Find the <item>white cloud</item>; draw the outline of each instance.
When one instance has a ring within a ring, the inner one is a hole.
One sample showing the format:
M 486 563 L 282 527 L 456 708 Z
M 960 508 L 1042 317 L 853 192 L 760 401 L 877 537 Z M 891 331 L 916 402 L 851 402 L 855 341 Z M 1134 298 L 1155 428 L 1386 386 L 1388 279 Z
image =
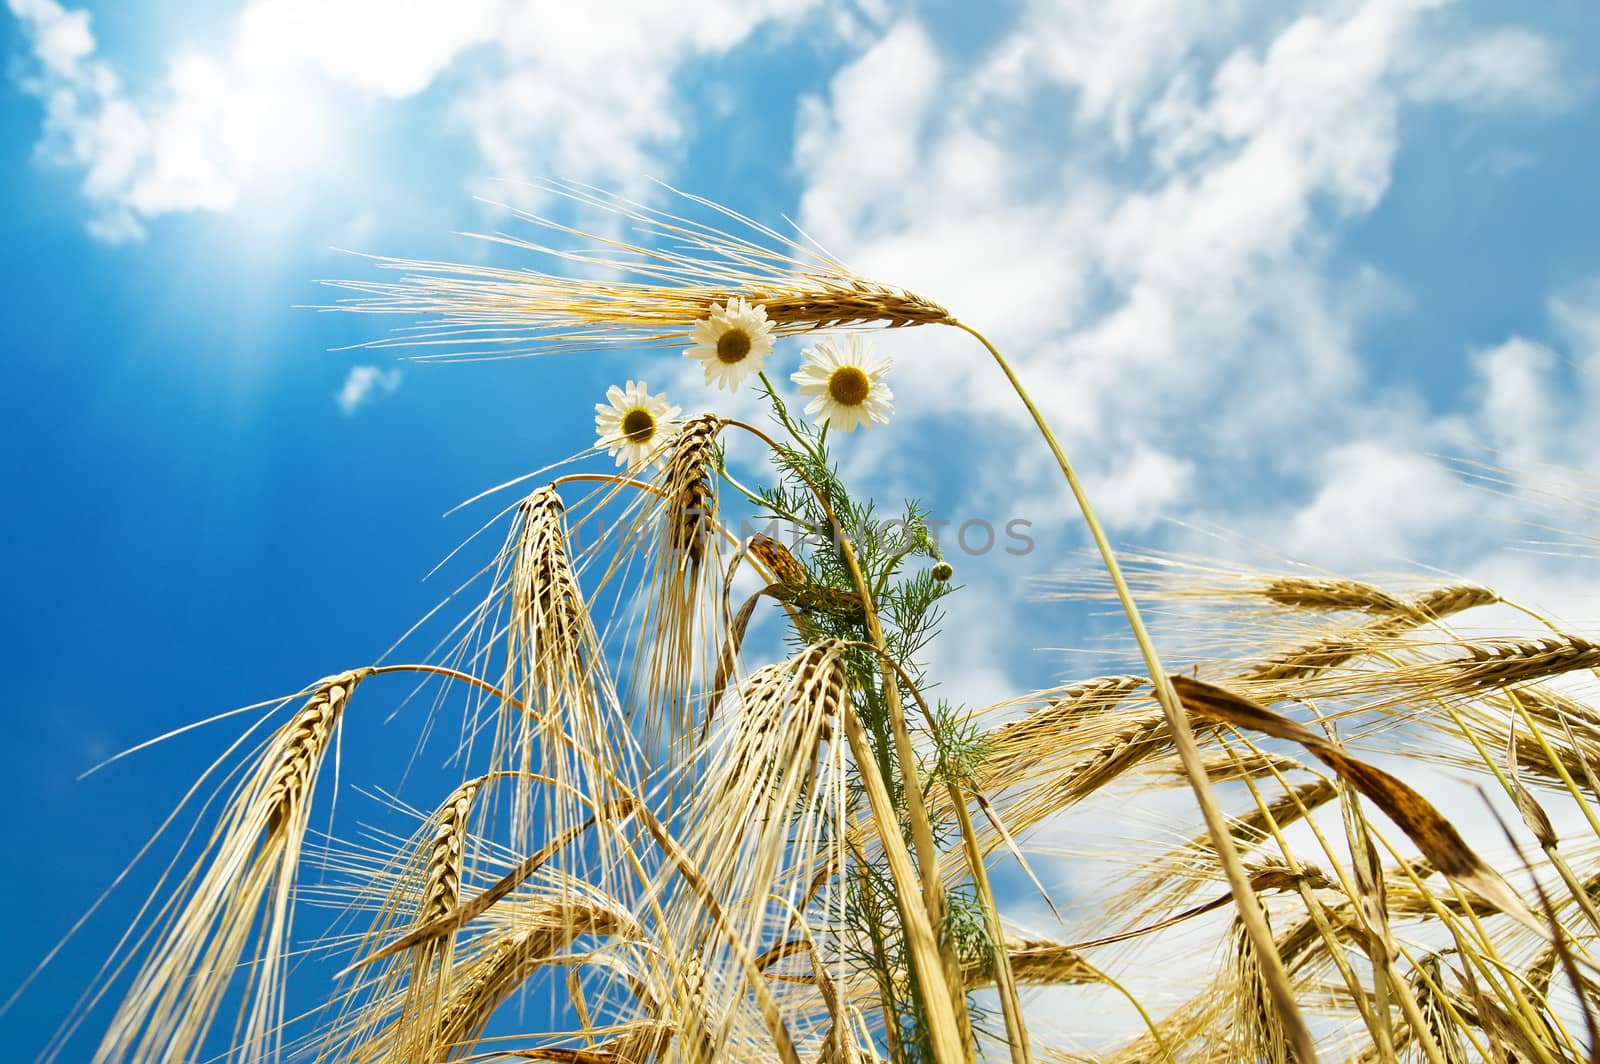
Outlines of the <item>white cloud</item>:
M 1465 29 L 1440 0 L 1373 0 L 1281 6 L 1234 0 L 1204 10 L 1173 0 L 1030 2 L 988 53 L 970 60 L 943 48 L 922 24 L 875 2 L 844 19 L 807 0 L 683 5 L 647 0 L 573 10 L 519 0 L 249 0 L 220 54 L 170 56 L 162 85 L 130 93 L 97 51 L 87 15 L 50 0 L 9 0 L 38 61 L 26 85 L 45 105 L 44 157 L 81 171 L 97 236 L 123 240 L 166 211 L 233 209 L 263 166 L 287 164 L 356 98 L 399 99 L 449 80 L 450 110 L 478 147 L 478 175 L 560 175 L 639 192 L 643 176 L 670 169 L 694 132 L 683 89 L 692 82 L 737 114 L 740 90 L 707 76 L 732 51 L 784 32 L 837 33 L 862 50 L 798 109 L 794 155 L 803 227 L 861 270 L 945 301 L 1005 349 L 1098 494 L 1108 523 L 1127 534 L 1200 509 L 1211 522 L 1256 523 L 1317 552 L 1366 541 L 1380 552 L 1407 552 L 1436 526 L 1403 508 L 1341 537 L 1339 514 L 1416 491 L 1445 491 L 1427 451 L 1483 444 L 1516 461 L 1572 455 L 1542 423 L 1583 405 L 1552 382 L 1561 365 L 1552 348 L 1521 338 L 1462 359 L 1460 395 L 1436 412 L 1409 398 L 1374 394 L 1363 373 L 1362 330 L 1406 297 L 1361 264 L 1334 275 L 1329 250 L 1386 195 L 1408 107 L 1545 108 L 1561 101 L 1561 76 L 1549 43 L 1521 28 Z M 957 424 L 1007 459 L 983 471 L 986 498 L 1065 499 L 1002 377 L 965 335 L 910 329 L 881 339 L 901 360 L 895 385 L 907 433 L 918 414 Z M 1590 300 L 1571 296 L 1554 314 L 1573 335 L 1600 335 Z M 1267 478 L 1288 502 L 1267 506 L 1237 489 Z M 1411 427 L 1395 432 L 1361 411 L 1398 409 Z M 917 463 L 901 454 L 879 471 L 903 479 Z M 1386 465 L 1366 446 L 1410 456 Z
M 1008 664 L 1017 651 L 1011 631 L 992 622 L 995 617 L 1008 615 L 1011 605 L 1000 586 L 965 586 L 943 604 L 944 622 L 927 651 L 927 658 L 939 662 L 931 695 L 950 704 L 978 708 L 1016 691 L 1008 674 Z M 956 570 L 956 581 L 969 580 L 978 566 L 962 556 L 954 546 L 945 551 Z
M 1556 293 L 1546 303 L 1552 338 L 1542 343 L 1517 334 L 1491 347 L 1469 353 L 1469 377 L 1462 390 L 1465 403 L 1455 416 L 1439 416 L 1433 423 L 1442 444 L 1483 452 L 1484 461 L 1502 471 L 1496 475 L 1524 502 L 1532 488 L 1521 480 L 1552 476 L 1556 469 L 1583 469 L 1592 465 L 1592 440 L 1600 425 L 1600 281 L 1600 277 Z M 1459 429 L 1460 439 L 1451 440 L 1448 429 Z
M 983 89 L 1018 100 L 1043 82 L 1074 89 L 1073 114 L 1080 122 L 1105 127 L 1117 146 L 1126 146 L 1132 136 L 1136 115 L 1158 89 L 1183 72 L 1188 56 L 1208 43 L 1231 38 L 1250 5 L 1234 0 L 1198 6 L 1185 0 L 1133 0 L 1112 5 L 1081 0 L 1031 0 L 1016 27 L 995 51 L 975 80 Z
M 1550 378 L 1556 364 L 1556 356 L 1548 347 L 1515 336 L 1504 343 L 1475 355 L 1473 363 L 1482 391 L 1480 411 L 1488 441 L 1504 458 L 1507 465 L 1523 468 L 1548 460 L 1552 426 L 1559 425 L 1557 403 L 1550 390 Z
M 333 132 L 362 94 L 395 99 L 423 91 L 463 52 L 493 36 L 504 17 L 502 0 L 329 0 L 252 0 L 239 15 L 230 48 L 218 55 L 178 53 L 167 57 L 163 82 L 142 92 L 130 92 L 97 49 L 87 12 L 66 9 L 54 0 L 7 0 L 33 49 L 36 67 L 22 78 L 22 88 L 40 99 L 45 111 L 39 154 L 45 163 L 83 172 L 82 190 L 91 208 L 90 233 L 111 243 L 140 237 L 148 220 L 170 212 L 233 210 L 254 180 L 286 169 L 309 181 L 331 156 L 330 145 L 350 142 Z
M 112 242 L 139 236 L 142 227 L 123 199 L 148 149 L 149 134 L 141 114 L 126 101 L 114 72 L 95 56 L 95 43 L 86 12 L 66 10 L 53 0 L 7 0 L 38 61 L 38 70 L 23 77 L 22 87 L 40 100 L 44 108 L 43 128 L 37 154 L 48 163 L 83 170 L 82 191 L 96 211 L 90 227 L 97 237 Z
M 95 48 L 95 41 L 89 29 L 89 18 L 86 12 L 65 10 L 52 0 L 8 0 L 12 12 L 21 21 L 26 32 L 30 35 L 35 52 L 43 65 L 50 73 L 73 78 L 80 74 L 83 62 L 91 56 Z
M 802 100 L 794 149 L 795 161 L 809 180 L 800 204 L 803 216 L 821 233 L 853 232 L 859 234 L 901 231 L 909 227 L 911 204 L 894 195 L 910 175 L 925 165 L 923 138 L 940 84 L 940 60 L 933 42 L 918 23 L 909 20 L 896 25 L 856 61 L 836 75 L 831 86 L 832 106 L 814 97 Z M 970 159 L 982 160 L 982 144 Z M 866 106 L 850 106 L 857 100 Z
M 1341 570 L 1415 560 L 1422 548 L 1442 534 L 1458 528 L 1472 515 L 1476 505 L 1472 491 L 1437 461 L 1399 448 L 1384 440 L 1363 440 L 1338 446 L 1321 461 L 1317 476 L 1320 486 L 1312 500 L 1293 516 L 1283 548 L 1291 555 Z
M 1111 469 L 1087 485 L 1091 499 L 1096 501 L 1097 515 L 1109 525 L 1131 532 L 1146 532 L 1163 515 L 1175 512 L 1188 501 L 1195 477 L 1195 468 L 1191 461 L 1145 446 L 1139 446 L 1127 454 L 1117 456 Z
M 1552 299 L 1550 309 L 1559 331 L 1567 338 L 1574 350 L 1573 361 L 1580 368 L 1585 383 L 1588 387 L 1591 407 L 1600 406 L 1600 277 L 1595 277 L 1558 294 Z
M 335 400 L 341 412 L 347 416 L 353 415 L 359 408 L 381 396 L 393 393 L 401 384 L 401 370 L 394 368 L 385 369 L 374 365 L 358 365 L 351 368 L 340 390 L 336 393 Z
M 1413 569 L 1424 563 L 1481 583 L 1574 620 L 1594 618 L 1598 588 L 1577 558 L 1592 558 L 1594 538 L 1587 527 L 1597 506 L 1593 484 L 1579 471 L 1588 467 L 1600 410 L 1593 370 L 1600 362 L 1600 328 L 1589 334 L 1579 323 L 1600 326 L 1600 284 L 1569 289 L 1548 302 L 1552 332 L 1566 343 L 1546 344 L 1515 335 L 1488 349 L 1467 352 L 1455 403 L 1439 411 L 1409 392 L 1349 399 L 1349 407 L 1328 412 L 1342 429 L 1317 448 L 1290 447 L 1296 472 L 1276 498 L 1240 498 L 1204 507 L 1204 522 L 1241 533 L 1281 555 L 1348 573 Z
M 1341 219 L 1366 215 L 1384 195 L 1397 146 L 1397 115 L 1411 98 L 1412 73 L 1440 54 L 1459 57 L 1501 36 L 1470 37 L 1439 53 L 1425 28 L 1429 4 L 1366 3 L 1292 17 L 1258 47 L 1237 46 L 1206 72 L 1196 54 L 1217 48 L 1245 7 L 1230 4 L 1220 17 L 1156 19 L 1150 5 L 1037 5 L 977 70 L 952 72 L 915 21 L 903 21 L 832 81 L 828 99 L 802 103 L 795 159 L 806 180 L 801 224 L 860 268 L 944 300 L 965 319 L 982 323 L 1023 362 L 1029 382 L 1110 450 L 1131 448 L 1167 410 L 1207 408 L 1207 425 L 1238 447 L 1348 397 L 1361 380 L 1343 282 L 1325 276 L 1326 251 Z M 1102 163 L 1103 148 L 1077 154 L 1037 140 L 1041 108 L 1061 86 L 1071 87 L 1082 140 L 1102 146 L 1104 125 L 1124 126 L 1129 145 L 1158 164 L 1154 179 L 1127 180 L 1128 159 Z M 1010 405 L 988 367 L 945 366 L 944 409 Z M 1551 71 L 1535 63 L 1522 84 L 1544 85 Z
M 1434 55 L 1408 72 L 1410 94 L 1419 99 L 1486 105 L 1525 106 L 1552 106 L 1561 103 L 1565 95 L 1552 48 L 1543 38 L 1521 29 L 1504 29 L 1479 35 Z
M 671 168 L 687 133 L 678 80 L 695 63 L 713 63 L 764 26 L 791 24 L 815 6 L 815 0 L 722 1 L 688 6 L 656 0 L 573 8 L 521 0 L 250 0 L 237 17 L 230 45 L 216 54 L 165 56 L 167 75 L 160 84 L 136 92 L 125 89 L 108 61 L 98 55 L 87 12 L 66 9 L 54 0 L 7 0 L 32 46 L 36 67 L 22 83 L 46 108 L 41 157 L 51 164 L 83 172 L 92 233 L 106 241 L 137 238 L 147 220 L 172 211 L 232 211 L 264 174 L 287 171 L 307 183 L 334 157 L 348 156 L 357 131 L 352 124 L 364 99 L 395 100 L 419 94 L 459 67 L 451 111 L 475 142 L 481 158 L 469 182 L 484 192 L 482 179 L 557 176 L 641 192 L 647 178 Z M 516 187 L 497 186 L 496 197 L 521 198 Z
M 814 0 L 723 0 L 687 5 L 666 0 L 629 0 L 601 5 L 578 6 L 525 3 L 511 5 L 496 36 L 498 53 L 456 102 L 455 114 L 471 134 L 482 159 L 482 173 L 513 182 L 553 176 L 599 184 L 630 194 L 643 194 L 648 179 L 674 164 L 687 132 L 677 79 L 696 80 L 695 64 L 710 64 L 744 42 L 761 26 L 793 22 L 814 7 Z M 502 184 L 483 191 L 495 198 L 525 199 L 526 191 Z
M 467 49 L 495 38 L 506 6 L 501 0 L 253 0 L 240 15 L 233 63 L 243 74 L 264 71 L 275 77 L 284 67 L 299 67 L 325 75 L 332 80 L 378 96 L 401 99 L 423 91 Z
M 22 77 L 21 86 L 44 105 L 44 122 L 38 154 L 45 163 L 83 173 L 82 190 L 92 212 L 87 226 L 94 236 L 112 243 L 140 237 L 147 219 L 175 211 L 231 211 L 250 181 L 264 172 L 307 165 L 318 156 L 327 132 L 328 101 L 318 97 L 303 68 L 305 56 L 260 48 L 257 34 L 240 33 L 234 53 L 222 58 L 186 53 L 166 57 L 166 76 L 159 86 L 141 94 L 128 91 L 109 62 L 99 55 L 86 12 L 69 10 L 52 0 L 7 0 L 33 48 L 36 67 Z M 381 7 L 368 5 L 368 15 L 377 18 Z

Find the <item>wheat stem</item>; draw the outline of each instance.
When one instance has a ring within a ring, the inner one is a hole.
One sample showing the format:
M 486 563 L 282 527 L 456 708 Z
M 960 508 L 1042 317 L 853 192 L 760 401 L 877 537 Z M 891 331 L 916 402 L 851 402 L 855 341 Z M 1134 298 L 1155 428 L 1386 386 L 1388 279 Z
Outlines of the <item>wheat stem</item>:
M 964 796 L 956 783 L 948 782 L 951 803 L 955 811 L 974 885 L 993 943 L 993 965 L 1013 1064 L 1030 1064 L 1031 1058 L 1028 1035 L 997 905 L 989 881 L 983 855 L 980 849 Z
M 1248 876 L 1235 847 L 1223 813 L 1211 789 L 1189 720 L 1169 681 L 1112 548 L 1076 472 L 1043 415 L 1006 359 L 982 333 L 957 320 L 953 324 L 975 338 L 991 355 L 1030 414 L 1068 483 L 1097 547 L 1147 667 L 1176 748 L 1203 815 L 1247 933 L 1255 947 L 1274 1005 L 1281 1012 L 1286 1030 L 1300 1064 L 1314 1064 L 1317 1058 L 1311 1035 L 1301 1014 L 1259 901 L 1250 887 Z
M 1262 821 L 1274 839 L 1294 880 L 1296 889 L 1327 948 L 1327 954 L 1337 967 L 1367 1028 L 1376 1036 L 1381 1027 L 1386 1027 L 1374 1013 L 1328 919 L 1322 903 L 1317 899 L 1302 873 L 1304 867 L 1283 833 L 1284 822 L 1272 804 L 1264 799 L 1254 779 L 1247 774 L 1242 777 L 1260 813 Z M 1276 765 L 1269 765 L 1269 770 L 1297 810 L 1296 820 L 1310 820 L 1311 810 L 1298 789 L 1291 786 Z M 1385 1045 L 1379 1038 L 1381 1058 L 1388 1062 L 1393 1056 L 1391 1045 Z M 1427 1046 L 1424 1032 L 1424 1051 L 1430 1064 L 1443 1064 Z M 1242 740 L 1256 754 L 1261 753 L 1255 743 L 1241 733 Z M 1231 744 L 1226 747 L 1230 756 L 1238 761 L 1239 755 Z
M 1506 689 L 1505 695 L 1517 714 L 1529 728 L 1552 769 L 1561 779 L 1567 790 L 1582 811 L 1592 830 L 1600 838 L 1600 822 L 1592 803 L 1585 800 L 1574 779 L 1544 736 L 1543 731 L 1532 717 L 1523 701 L 1514 690 Z M 1497 777 L 1502 776 L 1491 762 L 1491 768 Z M 1515 800 L 1515 794 L 1508 785 L 1508 791 Z M 1579 891 L 1580 899 L 1587 902 Z

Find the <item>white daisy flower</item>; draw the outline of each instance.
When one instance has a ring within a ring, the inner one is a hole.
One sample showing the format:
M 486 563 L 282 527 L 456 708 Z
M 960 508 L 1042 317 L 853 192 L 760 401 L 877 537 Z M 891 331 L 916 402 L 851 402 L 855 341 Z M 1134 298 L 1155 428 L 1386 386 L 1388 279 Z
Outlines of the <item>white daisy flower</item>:
M 703 364 L 706 384 L 733 390 L 746 378 L 760 371 L 765 360 L 773 351 L 773 330 L 762 305 L 748 305 L 742 297 L 733 297 L 722 306 L 712 304 L 709 316 L 695 324 L 690 335 L 694 345 L 683 352 L 685 357 L 697 359 Z
M 651 395 L 645 382 L 628 380 L 625 388 L 612 385 L 606 393 L 607 403 L 596 404 L 597 447 L 605 449 L 616 458 L 617 466 L 636 467 L 658 459 L 668 441 L 667 423 L 678 417 L 682 408 L 669 403 L 665 395 Z
M 802 368 L 791 376 L 802 395 L 812 397 L 805 410 L 817 423 L 831 425 L 848 433 L 858 427 L 886 424 L 893 412 L 892 393 L 883 380 L 892 365 L 892 358 L 876 351 L 870 342 L 852 334 L 840 340 L 826 338 L 804 351 Z

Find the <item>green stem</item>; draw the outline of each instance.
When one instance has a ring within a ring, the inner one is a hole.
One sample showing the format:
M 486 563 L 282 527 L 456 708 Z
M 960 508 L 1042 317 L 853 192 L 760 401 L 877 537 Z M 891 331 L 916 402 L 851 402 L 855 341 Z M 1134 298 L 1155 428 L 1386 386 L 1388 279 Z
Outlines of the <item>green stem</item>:
M 946 902 L 937 853 L 897 681 L 871 593 L 849 539 L 834 516 L 834 527 L 839 549 L 860 594 L 868 635 L 880 654 L 880 663 L 886 707 L 903 784 L 903 798 L 916 852 L 925 909 L 936 936 L 944 923 Z M 964 1036 L 970 1031 L 964 989 L 953 949 L 941 940 L 937 948 L 956 1025 Z M 940 992 L 924 983 L 930 1017 L 933 1013 L 933 998 Z M 963 1037 L 963 1059 L 971 1059 L 970 1041 Z
M 1011 965 L 1002 922 L 988 878 L 983 856 L 968 812 L 966 799 L 956 782 L 946 781 L 950 800 L 957 817 L 978 900 L 983 911 L 992 946 L 991 957 L 1013 1064 L 1032 1064 L 1027 1029 Z
M 951 323 L 976 339 L 991 355 L 1027 409 L 1058 464 L 1078 504 L 1142 654 L 1179 757 L 1203 815 L 1241 917 L 1262 964 L 1268 987 L 1301 1064 L 1314 1064 L 1316 1058 L 1313 1040 L 1294 999 L 1292 988 L 1258 898 L 1254 894 L 1221 809 L 1211 789 L 1188 717 L 1168 678 L 1140 614 L 1111 545 L 1093 509 L 1082 484 L 1049 425 L 1008 362 L 983 334 L 959 321 Z
M 819 460 L 825 458 L 821 438 L 814 444 L 808 440 L 790 418 L 786 405 L 778 395 L 772 383 L 764 372 L 759 372 L 758 377 L 765 391 L 765 396 L 771 403 L 775 414 L 786 431 L 797 444 Z

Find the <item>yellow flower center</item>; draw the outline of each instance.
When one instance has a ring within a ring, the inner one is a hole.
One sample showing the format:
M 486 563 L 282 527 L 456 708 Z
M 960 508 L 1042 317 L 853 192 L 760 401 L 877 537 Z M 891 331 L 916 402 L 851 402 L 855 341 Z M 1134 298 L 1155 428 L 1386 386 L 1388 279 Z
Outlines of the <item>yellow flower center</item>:
M 645 408 L 635 407 L 625 412 L 621 424 L 622 433 L 630 442 L 643 443 L 651 439 L 656 429 L 656 417 Z
M 751 351 L 752 341 L 748 333 L 742 328 L 730 328 L 717 341 L 716 354 L 719 361 L 725 364 L 735 364 L 745 359 Z
M 829 377 L 828 386 L 829 395 L 836 402 L 844 406 L 857 406 L 864 402 L 870 392 L 870 380 L 865 372 L 855 366 L 843 366 L 834 370 Z

